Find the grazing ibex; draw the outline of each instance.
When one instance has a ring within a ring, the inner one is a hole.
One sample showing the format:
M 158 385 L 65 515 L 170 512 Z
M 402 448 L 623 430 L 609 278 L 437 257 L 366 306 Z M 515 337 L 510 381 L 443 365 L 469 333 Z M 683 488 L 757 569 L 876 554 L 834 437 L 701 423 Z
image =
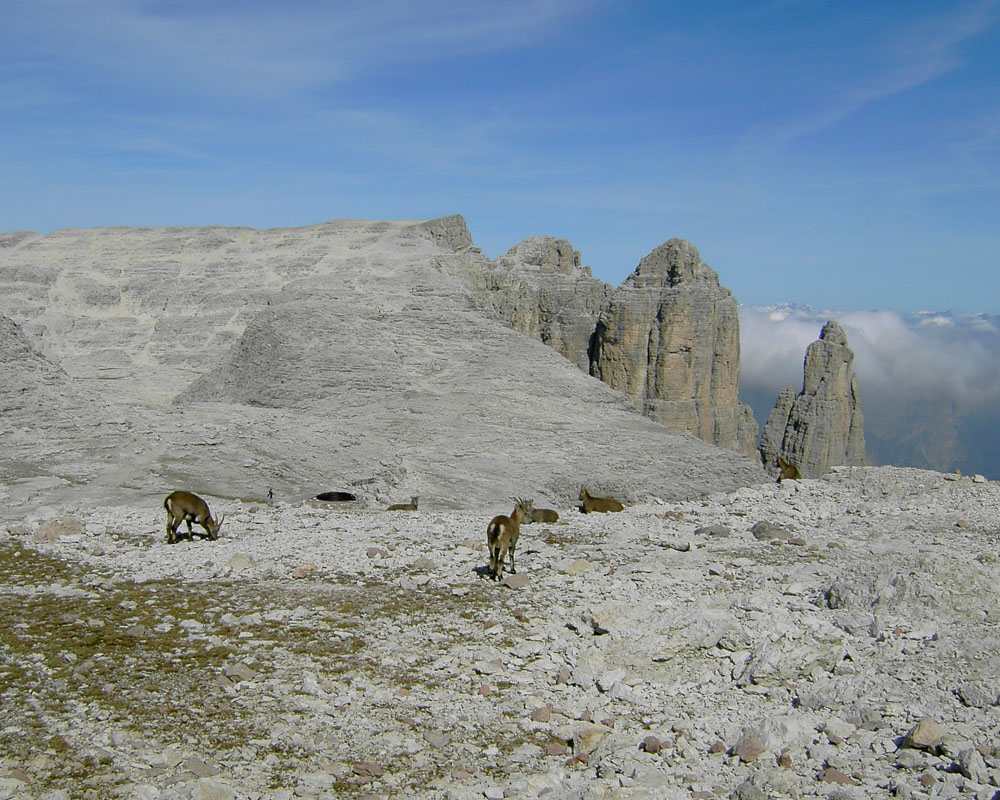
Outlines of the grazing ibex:
M 583 513 L 600 512 L 620 512 L 624 508 L 621 502 L 613 498 L 595 497 L 590 495 L 585 487 L 581 489 L 579 498 L 582 503 L 581 509 Z
M 794 465 L 788 463 L 781 457 L 779 457 L 777 462 L 778 466 L 781 471 L 777 479 L 778 484 L 784 480 L 801 480 L 800 470 Z
M 187 523 L 189 538 L 193 538 L 192 521 L 203 527 L 209 539 L 214 540 L 218 539 L 218 532 L 223 522 L 225 517 L 221 516 L 218 520 L 213 519 L 208 505 L 201 497 L 186 491 L 174 491 L 165 498 L 164 507 L 167 513 L 167 524 L 166 528 L 167 542 L 172 544 L 177 542 L 177 529 L 182 521 Z
M 416 511 L 418 506 L 418 496 L 413 496 L 409 503 L 392 504 L 386 509 L 389 511 Z
M 532 508 L 532 502 L 515 498 L 516 504 L 514 510 L 509 516 L 497 515 L 490 522 L 487 529 L 488 547 L 490 555 L 489 573 L 495 582 L 502 577 L 504 563 L 509 553 L 510 565 L 510 572 L 516 573 L 515 562 L 515 551 L 519 535 L 519 527 L 523 519 L 530 515 Z
M 554 510 L 545 508 L 534 508 L 533 504 L 526 518 L 522 521 L 526 524 L 535 523 L 554 523 L 558 521 L 559 517 L 558 513 Z M 528 501 L 530 505 L 534 501 Z

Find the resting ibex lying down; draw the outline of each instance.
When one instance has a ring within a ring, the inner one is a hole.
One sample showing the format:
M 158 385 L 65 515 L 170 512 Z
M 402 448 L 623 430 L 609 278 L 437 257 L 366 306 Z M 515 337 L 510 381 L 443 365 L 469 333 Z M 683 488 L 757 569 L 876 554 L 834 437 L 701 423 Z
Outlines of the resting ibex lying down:
M 558 521 L 559 517 L 558 513 L 554 510 L 545 508 L 535 508 L 532 506 L 527 518 L 522 521 L 526 524 L 535 523 L 554 523 Z M 534 501 L 528 501 L 530 504 Z
M 177 540 L 177 528 L 182 521 L 187 523 L 189 538 L 193 538 L 192 521 L 203 527 L 209 539 L 214 540 L 218 539 L 218 532 L 223 522 L 225 517 L 221 516 L 217 521 L 213 518 L 207 504 L 201 497 L 186 491 L 174 491 L 165 498 L 164 507 L 167 513 L 167 523 L 166 528 L 167 542 L 173 545 Z
M 600 512 L 619 512 L 623 510 L 623 504 L 614 498 L 597 497 L 591 496 L 585 487 L 581 489 L 579 498 L 582 503 L 581 509 L 583 513 Z
M 510 571 L 516 574 L 515 561 L 515 551 L 519 535 L 519 527 L 523 519 L 529 515 L 532 509 L 532 501 L 525 501 L 515 497 L 516 504 L 514 510 L 509 516 L 497 515 L 490 522 L 487 529 L 488 547 L 490 555 L 490 574 L 493 580 L 499 580 L 502 575 L 504 562 L 509 552 L 510 564 Z
M 409 503 L 392 504 L 386 509 L 389 511 L 416 511 L 418 504 L 418 496 L 413 496 Z

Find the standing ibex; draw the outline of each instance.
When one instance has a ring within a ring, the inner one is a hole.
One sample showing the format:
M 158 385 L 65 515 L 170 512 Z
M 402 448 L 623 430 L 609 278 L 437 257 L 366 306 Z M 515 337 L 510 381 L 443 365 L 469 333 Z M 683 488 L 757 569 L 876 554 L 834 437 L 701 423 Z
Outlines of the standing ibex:
M 600 512 L 619 512 L 623 510 L 623 504 L 614 498 L 597 497 L 591 496 L 585 487 L 581 489 L 579 498 L 582 503 L 581 509 L 583 513 Z
M 177 542 L 177 528 L 182 521 L 187 523 L 189 538 L 193 538 L 192 521 L 203 527 L 209 539 L 214 540 L 218 539 L 218 532 L 223 522 L 225 517 L 221 516 L 217 521 L 213 518 L 207 504 L 201 497 L 186 491 L 174 491 L 165 498 L 164 507 L 167 513 L 167 523 L 166 528 L 167 542 L 172 544 Z
M 788 463 L 780 456 L 777 461 L 778 466 L 781 471 L 777 479 L 778 484 L 784 480 L 801 480 L 801 475 L 799 469 L 794 465 Z
M 490 561 L 489 572 L 494 581 L 499 580 L 502 576 L 504 562 L 509 552 L 510 564 L 510 571 L 516 574 L 515 561 L 515 551 L 519 535 L 519 529 L 522 519 L 530 515 L 532 508 L 532 502 L 515 498 L 516 504 L 514 509 L 510 516 L 500 515 L 495 516 L 490 522 L 487 529 L 488 547 L 490 555 Z
M 392 504 L 387 509 L 387 511 L 416 511 L 418 506 L 418 496 L 413 496 L 409 503 Z

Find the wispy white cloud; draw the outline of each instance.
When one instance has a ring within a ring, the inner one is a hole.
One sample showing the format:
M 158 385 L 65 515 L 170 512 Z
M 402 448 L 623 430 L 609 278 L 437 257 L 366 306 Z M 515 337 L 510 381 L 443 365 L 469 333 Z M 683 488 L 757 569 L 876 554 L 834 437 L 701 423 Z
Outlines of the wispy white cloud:
M 982 314 L 922 313 L 905 316 L 893 311 L 824 311 L 784 306 L 757 308 L 742 306 L 740 310 L 742 349 L 742 382 L 748 387 L 776 387 L 788 385 L 801 389 L 803 359 L 806 347 L 817 338 L 824 322 L 834 318 L 843 325 L 855 357 L 854 367 L 859 376 L 863 395 L 889 399 L 916 396 L 945 397 L 964 409 L 979 409 L 993 405 L 1000 408 L 1000 318 Z
M 962 62 L 958 50 L 963 43 L 981 35 L 997 24 L 998 0 L 982 0 L 974 4 L 957 4 L 944 13 L 889 36 L 880 46 L 880 56 L 864 75 L 857 75 L 858 64 L 846 65 L 836 73 L 842 81 L 840 85 L 815 87 L 816 104 L 812 107 L 800 107 L 797 112 L 771 122 L 759 124 L 748 131 L 738 148 L 746 158 L 772 157 L 798 139 L 824 130 L 846 119 L 864 108 L 925 84 L 961 66 Z
M 893 311 L 834 312 L 784 306 L 761 308 L 741 307 L 742 395 L 753 407 L 762 425 L 782 386 L 801 391 L 804 349 L 817 338 L 825 321 L 836 318 L 845 329 L 859 380 L 869 457 L 877 462 L 950 471 L 955 466 L 1000 478 L 1000 441 L 995 433 L 1000 429 L 1000 317 L 986 315 L 924 312 L 905 316 Z
M 21 58 L 48 58 L 57 63 L 83 65 L 101 70 L 117 85 L 133 83 L 154 88 L 175 86 L 208 94 L 230 92 L 266 99 L 304 92 L 392 65 L 430 61 L 453 55 L 502 50 L 536 41 L 558 24 L 591 9 L 595 0 L 545 0 L 541 2 L 485 2 L 373 0 L 331 3 L 156 4 L 142 0 L 115 0 L 108 2 L 61 0 L 15 1 L 16 11 L 7 10 L 7 36 L 16 35 Z

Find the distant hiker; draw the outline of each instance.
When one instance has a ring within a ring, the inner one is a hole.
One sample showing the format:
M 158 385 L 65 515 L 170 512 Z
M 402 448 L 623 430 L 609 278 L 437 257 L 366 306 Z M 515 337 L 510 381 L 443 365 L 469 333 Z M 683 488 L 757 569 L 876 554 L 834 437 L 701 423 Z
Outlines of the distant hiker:
M 269 488 L 268 493 L 268 498 L 269 504 L 273 504 L 273 489 Z

